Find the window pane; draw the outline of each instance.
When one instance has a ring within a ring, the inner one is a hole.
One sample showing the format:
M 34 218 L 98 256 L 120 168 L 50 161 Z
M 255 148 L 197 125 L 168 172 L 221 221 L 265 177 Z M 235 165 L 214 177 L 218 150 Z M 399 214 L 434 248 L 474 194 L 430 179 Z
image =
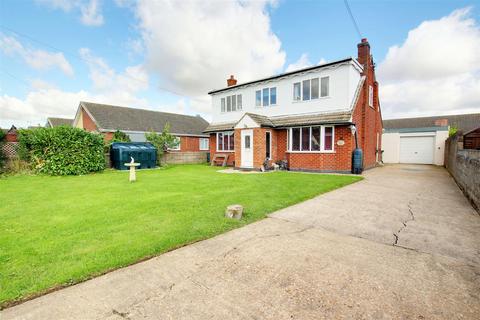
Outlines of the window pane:
M 242 110 L 242 95 L 240 94 L 241 95 L 237 95 L 237 110 Z
M 325 127 L 324 148 L 324 150 L 332 150 L 333 140 L 333 128 L 331 127 Z
M 229 134 L 230 138 L 229 150 L 232 151 L 234 150 L 234 133 L 232 132 Z
M 299 83 L 294 83 L 293 98 L 294 101 L 299 101 L 301 98 L 301 84 Z
M 321 97 L 324 97 L 329 96 L 329 77 L 325 77 L 321 78 Z
M 227 99 L 227 112 L 230 112 L 231 110 L 231 96 L 228 96 Z
M 257 91 L 256 92 L 256 101 L 255 105 L 258 107 L 259 106 L 261 106 L 261 91 L 259 90 Z
M 265 89 L 263 89 L 263 106 L 268 106 L 269 104 L 269 89 L 267 88 Z
M 217 149 L 219 150 L 223 150 L 223 133 L 218 133 L 217 136 Z
M 270 88 L 270 103 L 271 105 L 275 105 L 277 103 L 276 99 L 277 101 L 276 94 L 276 87 L 272 88 Z
M 309 151 L 310 149 L 310 128 L 302 128 L 302 143 L 301 150 L 304 151 Z
M 229 150 L 229 137 L 228 133 L 224 133 L 223 136 L 223 143 L 224 149 L 222 150 Z
M 232 98 L 232 111 L 236 111 L 236 95 L 233 95 Z
M 293 128 L 292 131 L 292 136 L 291 140 L 292 146 L 292 151 L 299 151 L 300 149 L 300 128 Z
M 245 136 L 244 145 L 245 149 L 250 149 L 250 136 L 248 135 Z
M 311 150 L 314 151 L 319 151 L 320 149 L 320 136 L 321 128 L 319 127 L 312 127 L 311 146 Z
M 371 86 L 369 86 L 369 106 L 372 107 L 373 107 L 373 87 Z
M 303 90 L 303 100 L 310 100 L 310 80 L 305 80 L 302 82 Z
M 311 99 L 317 99 L 319 96 L 319 79 L 317 78 L 315 78 L 311 80 Z
M 225 112 L 225 98 L 221 98 L 221 112 Z

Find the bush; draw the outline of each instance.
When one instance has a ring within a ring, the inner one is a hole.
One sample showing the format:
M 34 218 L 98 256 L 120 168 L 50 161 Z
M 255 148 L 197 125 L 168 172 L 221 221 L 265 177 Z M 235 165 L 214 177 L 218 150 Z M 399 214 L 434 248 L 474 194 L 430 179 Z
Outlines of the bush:
M 161 161 L 163 154 L 171 148 L 176 148 L 179 143 L 179 139 L 171 134 L 170 133 L 170 126 L 168 122 L 164 127 L 163 132 L 159 134 L 153 131 L 145 134 L 146 140 L 157 148 L 157 159 L 158 165 L 161 165 Z
M 103 170 L 105 167 L 105 160 L 103 150 L 104 143 L 102 135 L 87 132 L 81 129 L 64 126 L 51 128 L 39 128 L 32 130 L 20 130 L 18 136 L 20 148 L 19 153 L 21 159 L 29 163 L 33 170 L 38 173 L 43 173 L 51 175 L 76 175 Z

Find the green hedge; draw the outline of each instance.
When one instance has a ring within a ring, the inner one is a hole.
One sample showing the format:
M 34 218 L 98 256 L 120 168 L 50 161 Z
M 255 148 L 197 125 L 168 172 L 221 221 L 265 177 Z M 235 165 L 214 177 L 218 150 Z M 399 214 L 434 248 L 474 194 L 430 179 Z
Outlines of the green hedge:
M 33 170 L 39 173 L 43 173 L 51 175 L 79 175 L 102 170 L 105 168 L 104 145 L 103 136 L 99 134 L 90 133 L 81 129 L 64 126 L 52 128 L 38 128 L 30 130 L 20 130 L 18 136 L 20 147 L 20 157 L 31 164 Z

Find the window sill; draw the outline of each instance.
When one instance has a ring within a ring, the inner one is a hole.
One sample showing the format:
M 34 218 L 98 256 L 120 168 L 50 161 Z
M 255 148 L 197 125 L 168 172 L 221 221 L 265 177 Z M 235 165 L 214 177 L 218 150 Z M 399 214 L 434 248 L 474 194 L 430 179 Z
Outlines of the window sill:
M 216 152 L 225 153 L 233 153 L 236 151 L 232 150 L 228 151 L 229 150 L 218 150 L 217 148 Z
M 332 97 L 330 96 L 324 96 L 326 97 L 321 97 L 313 99 L 305 100 L 293 100 L 292 103 L 302 103 L 307 102 L 305 103 L 312 102 L 320 100 L 329 99 Z
M 337 152 L 333 151 L 286 151 L 286 153 L 299 154 L 334 154 Z

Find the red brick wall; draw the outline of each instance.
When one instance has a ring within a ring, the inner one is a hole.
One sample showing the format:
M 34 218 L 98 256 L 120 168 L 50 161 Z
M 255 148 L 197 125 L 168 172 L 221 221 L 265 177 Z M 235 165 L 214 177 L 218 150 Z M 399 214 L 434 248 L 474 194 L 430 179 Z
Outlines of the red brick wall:
M 351 163 L 352 151 L 354 147 L 354 141 L 349 126 L 335 126 L 334 143 L 334 153 L 303 153 L 295 152 L 287 153 L 287 159 L 290 169 L 295 170 L 308 170 L 331 171 L 351 171 Z M 336 145 L 339 140 L 345 141 L 343 146 Z
M 180 150 L 171 150 L 171 152 L 200 152 L 200 151 L 204 152 L 208 152 L 208 150 L 200 150 L 200 137 L 184 136 L 180 136 Z
M 227 160 L 227 165 L 232 166 L 235 164 L 236 156 L 234 151 L 230 152 L 222 151 L 218 151 L 217 153 L 216 147 L 216 133 L 211 133 L 210 136 L 209 142 L 210 156 L 210 160 L 213 160 L 213 158 L 216 153 L 226 154 L 230 154 Z M 235 141 L 235 147 L 240 144 L 237 143 L 239 138 L 237 134 L 236 133 L 234 137 Z
M 5 136 L 6 143 L 7 142 L 17 142 L 17 134 L 16 132 L 14 133 L 7 133 Z
M 97 129 L 97 127 L 94 122 L 90 117 L 85 110 L 82 109 L 82 115 L 83 125 L 83 129 L 90 132 L 92 131 L 96 131 Z
M 353 121 L 357 127 L 357 131 L 359 147 L 363 150 L 364 160 L 364 168 L 370 168 L 376 165 L 377 139 L 377 135 L 379 149 L 381 149 L 381 139 L 382 127 L 381 114 L 378 93 L 378 83 L 375 78 L 375 68 L 370 53 L 370 47 L 364 43 L 358 46 L 358 60 L 363 66 L 366 78 L 358 100 L 353 112 Z M 368 99 L 369 93 L 369 86 L 373 86 L 373 107 L 370 107 Z M 379 151 L 379 162 L 381 158 L 381 152 Z

